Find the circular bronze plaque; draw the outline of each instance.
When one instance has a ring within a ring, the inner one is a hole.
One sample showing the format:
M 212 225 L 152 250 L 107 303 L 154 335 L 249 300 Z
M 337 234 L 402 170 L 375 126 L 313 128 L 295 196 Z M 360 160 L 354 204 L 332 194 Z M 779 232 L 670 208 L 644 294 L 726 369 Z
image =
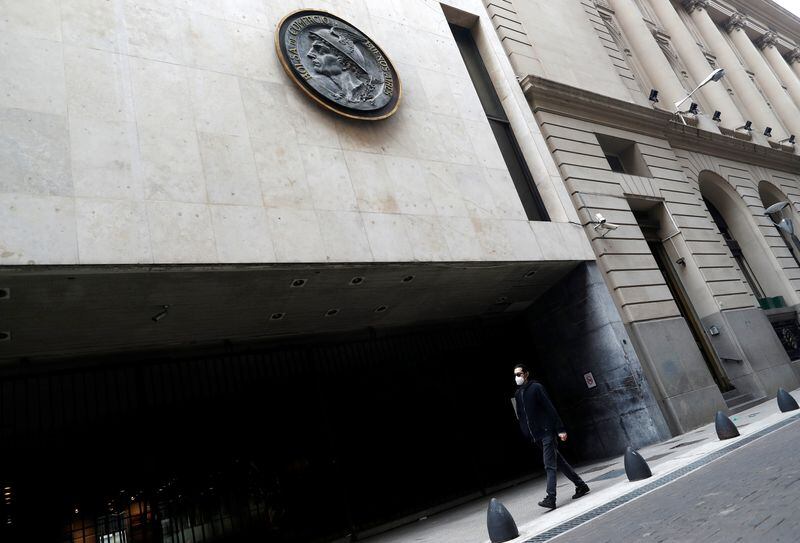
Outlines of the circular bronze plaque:
M 370 39 L 354 26 L 327 12 L 316 10 L 300 10 L 287 16 L 279 23 L 275 36 L 277 50 L 285 70 L 300 87 L 319 104 L 344 116 L 357 119 L 374 120 L 387 118 L 397 110 L 401 95 L 401 85 L 395 69 L 383 51 Z

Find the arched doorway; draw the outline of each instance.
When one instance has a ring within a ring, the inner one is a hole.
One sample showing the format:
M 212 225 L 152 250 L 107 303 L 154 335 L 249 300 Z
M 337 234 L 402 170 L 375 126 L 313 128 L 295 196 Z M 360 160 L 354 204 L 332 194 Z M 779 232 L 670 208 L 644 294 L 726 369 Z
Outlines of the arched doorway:
M 760 199 L 766 211 L 773 211 L 767 214 L 775 226 L 776 230 L 783 240 L 786 247 L 791 254 L 796 264 L 800 266 L 800 232 L 796 230 L 800 225 L 796 210 L 786 195 L 772 184 L 766 181 L 760 181 L 758 188 Z
M 780 272 L 778 263 L 741 197 L 724 179 L 714 172 L 704 171 L 698 177 L 700 192 L 711 216 L 737 264 L 745 281 L 758 302 L 763 305 L 765 300 L 773 300 L 771 304 L 778 304 L 777 297 L 781 297 L 787 302 L 794 305 L 796 297 L 786 277 Z

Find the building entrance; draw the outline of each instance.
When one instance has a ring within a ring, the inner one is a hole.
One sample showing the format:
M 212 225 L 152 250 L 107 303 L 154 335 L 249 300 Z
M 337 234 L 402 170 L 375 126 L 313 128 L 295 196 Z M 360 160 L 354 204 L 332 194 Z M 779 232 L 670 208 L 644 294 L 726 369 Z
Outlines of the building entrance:
M 8 488 L 9 502 L 2 506 L 1 541 L 81 542 L 142 541 L 257 541 L 298 542 L 325 541 L 365 533 L 385 523 L 429 512 L 454 501 L 478 498 L 494 487 L 529 475 L 538 465 L 519 435 L 509 399 L 513 393 L 512 364 L 526 353 L 524 324 L 519 316 L 447 323 L 423 328 L 246 348 L 228 352 L 169 353 L 158 357 L 131 357 L 126 360 L 74 360 L 62 370 L 14 376 L 0 380 L 4 448 L 0 453 L 0 481 Z
M 704 330 L 698 314 L 694 308 L 668 255 L 661 238 L 661 224 L 660 217 L 665 211 L 660 203 L 654 205 L 648 208 L 635 207 L 633 212 L 650 250 L 681 315 L 687 324 L 697 347 L 714 381 L 722 392 L 727 392 L 735 388 L 731 383 L 719 359 Z

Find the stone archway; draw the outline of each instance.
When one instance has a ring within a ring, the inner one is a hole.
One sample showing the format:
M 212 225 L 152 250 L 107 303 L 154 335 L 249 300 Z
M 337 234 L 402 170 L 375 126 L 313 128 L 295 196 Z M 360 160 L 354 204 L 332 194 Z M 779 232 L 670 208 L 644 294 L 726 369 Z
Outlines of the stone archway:
M 780 265 L 760 231 L 750 211 L 740 195 L 727 181 L 718 174 L 709 170 L 704 170 L 698 174 L 698 184 L 700 192 L 707 205 L 710 214 L 721 231 L 730 250 L 741 270 L 744 278 L 757 298 L 771 298 L 782 296 L 787 304 L 794 305 L 798 302 L 797 296 L 788 279 L 780 270 Z
M 792 202 L 778 187 L 767 181 L 762 180 L 758 185 L 759 196 L 766 211 L 772 206 L 777 206 L 778 210 L 767 215 L 776 227 L 777 232 L 783 240 L 786 247 L 795 262 L 788 267 L 793 268 L 800 267 L 800 216 Z M 782 267 L 786 268 L 785 261 Z

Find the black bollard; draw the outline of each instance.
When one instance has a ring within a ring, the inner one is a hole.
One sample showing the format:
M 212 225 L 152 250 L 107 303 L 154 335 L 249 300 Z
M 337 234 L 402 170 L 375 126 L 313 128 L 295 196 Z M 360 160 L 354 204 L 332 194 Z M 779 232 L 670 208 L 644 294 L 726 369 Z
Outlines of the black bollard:
M 800 409 L 796 400 L 786 391 L 782 388 L 779 388 L 777 395 L 777 401 L 779 408 L 781 412 L 787 412 L 795 410 Z
M 502 503 L 495 498 L 491 498 L 487 513 L 487 525 L 490 539 L 492 543 L 502 543 L 519 537 L 519 533 L 515 522 L 509 511 L 505 507 Z
M 722 440 L 738 437 L 740 435 L 736 426 L 722 411 L 718 411 L 715 420 L 715 428 L 719 439 Z
M 628 480 L 632 482 L 648 478 L 652 476 L 652 473 L 645 459 L 636 451 L 629 446 L 626 449 L 624 456 L 624 464 L 625 470 Z

